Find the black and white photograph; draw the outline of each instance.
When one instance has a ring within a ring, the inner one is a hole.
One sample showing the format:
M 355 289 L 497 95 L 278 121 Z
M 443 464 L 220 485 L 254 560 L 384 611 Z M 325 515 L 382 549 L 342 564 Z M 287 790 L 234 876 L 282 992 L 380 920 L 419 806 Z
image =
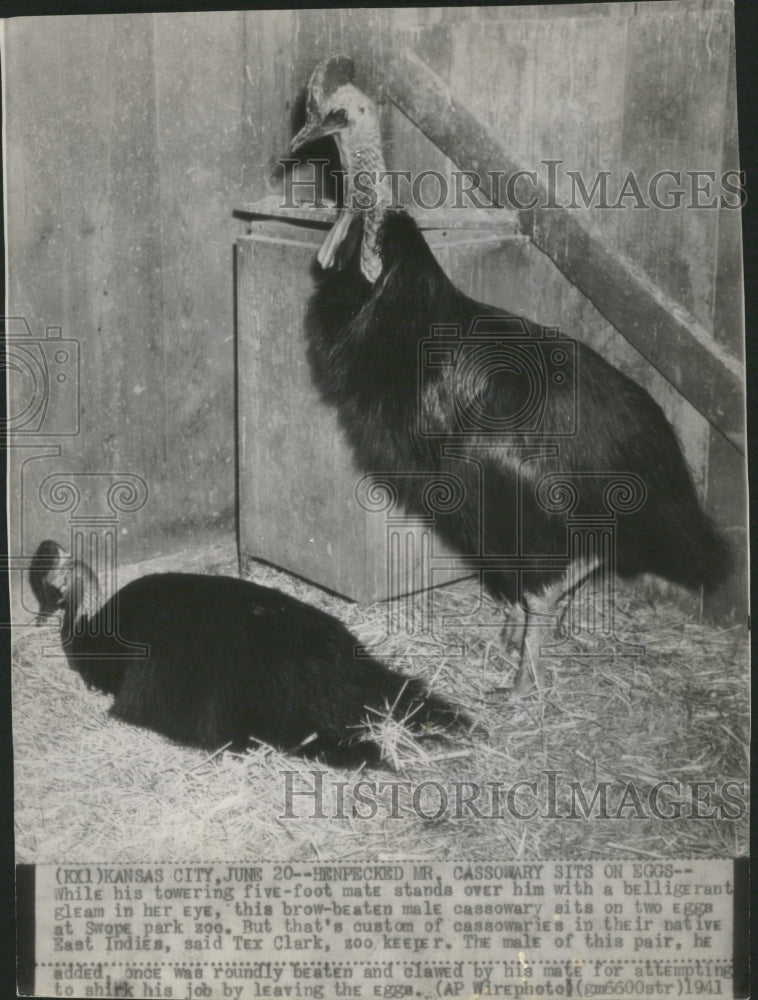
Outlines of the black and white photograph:
M 18 991 L 27 995 L 177 997 L 372 996 L 743 996 L 741 927 L 749 830 L 749 584 L 742 209 L 734 3 L 729 0 L 458 7 L 232 10 L 10 17 L 2 23 L 6 232 L 6 431 L 17 902 L 37 930 L 20 950 Z

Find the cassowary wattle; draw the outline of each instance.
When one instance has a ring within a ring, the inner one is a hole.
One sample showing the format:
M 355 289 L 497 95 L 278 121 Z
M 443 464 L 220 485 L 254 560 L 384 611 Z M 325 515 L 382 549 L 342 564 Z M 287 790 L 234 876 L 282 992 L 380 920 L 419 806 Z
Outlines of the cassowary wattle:
M 552 340 L 544 327 L 465 296 L 447 278 L 409 214 L 391 208 L 387 184 L 377 182 L 371 206 L 362 211 L 353 198 L 357 179 L 365 189 L 368 171 L 384 171 L 378 119 L 374 103 L 353 84 L 353 64 L 347 56 L 332 56 L 316 66 L 308 88 L 307 123 L 292 142 L 296 149 L 323 135 L 334 135 L 346 175 L 346 205 L 317 257 L 324 270 L 311 301 L 307 324 L 311 370 L 324 399 L 335 406 L 361 469 L 371 473 L 415 473 L 397 477 L 402 501 L 411 512 L 423 514 L 423 475 L 453 474 L 464 495 L 458 507 L 436 518 L 436 531 L 464 556 L 474 557 L 488 592 L 516 606 L 518 623 L 508 627 L 509 646 L 519 651 L 522 686 L 530 671 L 538 681 L 541 637 L 556 621 L 559 602 L 598 569 L 628 577 L 649 572 L 692 589 L 714 587 L 729 570 L 728 548 L 702 510 L 678 441 L 662 411 L 647 392 L 588 347 L 567 338 Z M 569 552 L 567 516 L 602 516 L 615 496 L 615 544 L 580 553 Z M 458 332 L 438 341 L 451 360 L 420 370 L 421 348 L 439 326 Z M 555 343 L 572 359 L 568 378 L 554 378 Z M 478 332 L 486 328 L 492 333 L 488 355 Z
M 354 71 L 352 60 L 339 54 L 321 62 L 312 75 L 308 89 L 307 122 L 291 142 L 293 151 L 319 138 L 332 135 L 336 143 L 345 175 L 344 208 L 317 256 L 319 264 L 325 269 L 333 266 L 338 248 L 344 240 L 354 217 L 359 214 L 364 226 L 360 252 L 361 271 L 370 283 L 376 281 L 382 271 L 382 259 L 378 240 L 381 223 L 391 199 L 386 172 L 382 150 L 378 115 L 374 102 L 353 85 Z M 371 206 L 363 210 L 356 208 L 361 198 Z M 368 183 L 372 194 L 364 194 Z M 361 190 L 355 183 L 361 181 Z

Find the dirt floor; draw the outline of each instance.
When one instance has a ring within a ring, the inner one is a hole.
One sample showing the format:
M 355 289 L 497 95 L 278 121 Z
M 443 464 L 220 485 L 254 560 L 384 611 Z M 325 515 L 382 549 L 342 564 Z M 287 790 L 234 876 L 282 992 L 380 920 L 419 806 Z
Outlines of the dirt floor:
M 13 656 L 16 850 L 20 862 L 359 859 L 535 859 L 732 857 L 747 853 L 748 649 L 744 629 L 720 630 L 693 621 L 672 604 L 639 599 L 631 590 L 616 593 L 616 638 L 584 634 L 559 648 L 544 691 L 516 701 L 491 669 L 491 655 L 504 614 L 469 580 L 434 590 L 428 629 L 417 625 L 425 596 L 414 599 L 399 631 L 388 638 L 388 605 L 354 605 L 266 565 L 255 566 L 249 574 L 256 582 L 281 589 L 332 613 L 397 669 L 424 678 L 434 689 L 462 706 L 475 726 L 452 741 L 411 741 L 395 726 L 384 727 L 387 768 L 353 773 L 331 769 L 263 748 L 241 756 L 224 750 L 211 755 L 177 746 L 157 735 L 122 724 L 107 716 L 110 698 L 88 690 L 62 657 L 56 627 L 16 627 Z M 236 575 L 236 557 L 224 546 L 123 568 L 119 584 L 146 573 L 172 569 Z M 638 656 L 619 655 L 621 641 L 644 646 Z

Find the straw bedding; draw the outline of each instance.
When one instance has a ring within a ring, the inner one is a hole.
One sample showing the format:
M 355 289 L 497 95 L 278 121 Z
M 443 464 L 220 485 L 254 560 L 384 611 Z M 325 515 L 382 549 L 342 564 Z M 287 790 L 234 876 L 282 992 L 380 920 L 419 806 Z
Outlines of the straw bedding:
M 382 642 L 379 655 L 464 707 L 475 726 L 452 741 L 414 741 L 396 721 L 372 720 L 382 731 L 389 770 L 355 774 L 322 768 L 325 818 L 313 818 L 313 800 L 301 795 L 288 814 L 284 787 L 312 788 L 315 765 L 262 746 L 242 756 L 223 750 L 210 755 L 177 746 L 159 736 L 108 718 L 109 698 L 87 689 L 62 656 L 43 655 L 60 646 L 55 627 L 15 629 L 13 659 L 16 849 L 18 861 L 120 861 L 426 858 L 430 859 L 722 857 L 747 853 L 747 817 L 718 816 L 720 784 L 727 780 L 746 782 L 749 752 L 747 642 L 743 629 L 721 630 L 692 620 L 672 604 L 641 599 L 631 590 L 618 590 L 615 605 L 617 635 L 646 647 L 639 658 L 615 657 L 609 642 L 583 635 L 572 641 L 571 654 L 554 660 L 547 689 L 516 703 L 487 664 L 503 613 L 468 580 L 434 591 L 432 630 L 401 628 L 387 640 L 387 604 L 360 607 L 270 567 L 255 564 L 247 575 L 257 583 L 277 587 L 340 618 L 368 646 Z M 440 791 L 459 783 L 498 783 L 504 791 L 519 781 L 537 782 L 537 797 L 522 784 L 502 814 L 493 816 L 492 798 L 478 799 L 480 815 L 450 806 L 434 819 Z M 681 784 L 661 790 L 660 811 L 674 813 L 688 782 L 716 782 L 699 812 L 716 811 L 712 818 L 671 818 L 641 817 L 627 787 L 630 782 L 645 806 L 647 790 L 662 780 Z M 235 574 L 233 552 L 219 547 L 125 568 L 119 575 L 120 585 L 143 573 L 174 569 Z M 377 797 L 376 814 L 367 819 L 351 815 L 351 790 L 360 780 L 426 783 L 414 813 L 409 795 Z M 588 800 L 597 782 L 607 782 L 608 817 L 571 818 L 570 782 L 580 782 Z M 550 780 L 555 790 L 551 807 L 545 808 Z M 541 815 L 519 819 L 536 805 Z M 341 786 L 343 812 L 335 807 Z M 627 809 L 618 810 L 626 789 Z

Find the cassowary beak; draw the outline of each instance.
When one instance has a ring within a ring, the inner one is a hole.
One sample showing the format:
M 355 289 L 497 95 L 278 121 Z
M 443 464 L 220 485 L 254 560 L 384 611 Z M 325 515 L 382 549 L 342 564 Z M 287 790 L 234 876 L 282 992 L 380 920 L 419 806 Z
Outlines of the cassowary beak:
M 63 602 L 60 590 L 47 584 L 39 601 L 39 609 L 35 617 L 34 622 L 36 626 L 45 626 L 60 623 L 60 616 L 63 609 Z
M 52 625 L 58 625 L 60 622 L 60 613 L 59 609 L 54 611 L 39 611 L 34 618 L 34 625 L 37 627 L 44 627 Z
M 63 600 L 61 592 L 58 588 L 48 584 L 44 587 L 44 591 L 39 602 L 39 609 L 35 619 L 35 624 L 39 626 L 52 624 L 58 621 L 61 612 L 63 608 Z
M 303 127 L 294 137 L 291 141 L 290 146 L 291 151 L 295 152 L 311 142 L 329 135 L 335 134 L 339 129 L 339 125 L 324 122 L 319 119 L 314 118 L 307 120 Z

